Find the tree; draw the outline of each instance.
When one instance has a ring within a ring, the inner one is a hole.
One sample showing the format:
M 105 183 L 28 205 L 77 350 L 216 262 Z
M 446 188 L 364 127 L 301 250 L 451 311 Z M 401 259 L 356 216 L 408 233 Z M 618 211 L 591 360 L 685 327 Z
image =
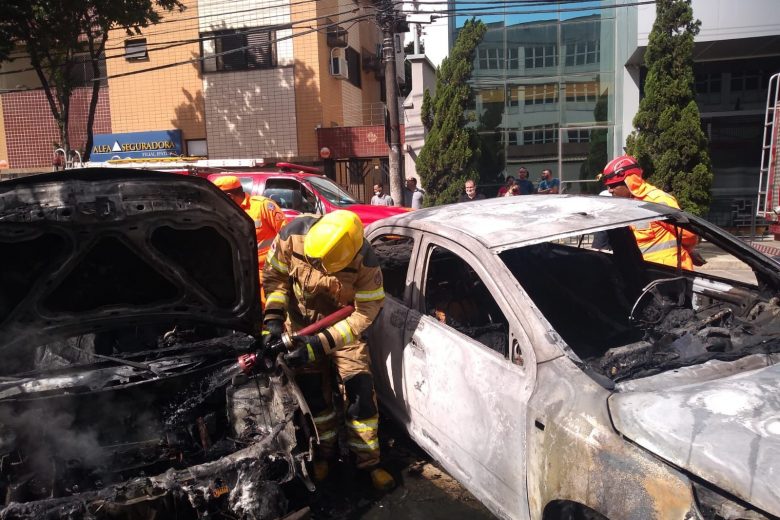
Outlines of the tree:
M 426 206 L 455 202 L 462 191 L 464 182 L 469 178 L 478 181 L 479 175 L 476 166 L 480 153 L 480 145 L 476 130 L 465 127 L 469 122 L 465 113 L 465 108 L 473 105 L 473 93 L 468 81 L 472 75 L 475 50 L 486 32 L 486 27 L 483 22 L 471 19 L 463 26 L 449 55 L 437 70 L 436 94 L 432 96 L 426 89 L 421 110 L 422 121 L 428 131 L 425 142 L 416 162 L 416 167 L 426 193 Z
M 57 124 L 60 135 L 60 144 L 68 153 L 70 149 L 69 123 L 70 117 L 70 102 L 73 92 L 82 82 L 75 73 L 77 66 L 89 66 L 93 78 L 101 77 L 101 66 L 110 30 L 120 28 L 131 34 L 141 34 L 141 29 L 160 20 L 159 10 L 185 9 L 180 0 L 4 0 L 0 4 L 0 61 L 9 60 L 15 49 L 19 48 L 26 53 L 45 93 L 50 110 Z M 99 96 L 100 82 L 93 79 L 87 121 L 87 140 L 84 158 L 88 159 L 92 141 L 93 124 Z
M 683 209 L 699 215 L 705 214 L 709 208 L 712 172 L 707 139 L 701 127 L 700 114 L 694 98 L 693 52 L 694 38 L 699 31 L 700 21 L 694 20 L 690 0 L 656 0 L 656 19 L 651 32 L 645 58 L 648 70 L 645 86 L 645 94 L 633 122 L 636 129 L 627 139 L 627 152 L 637 158 L 650 182 L 673 194 Z

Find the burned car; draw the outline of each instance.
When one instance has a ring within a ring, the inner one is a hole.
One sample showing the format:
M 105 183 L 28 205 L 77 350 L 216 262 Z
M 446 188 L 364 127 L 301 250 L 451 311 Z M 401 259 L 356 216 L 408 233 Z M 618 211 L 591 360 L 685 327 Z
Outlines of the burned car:
M 499 517 L 505 518 L 716 519 L 766 519 L 780 514 L 780 265 L 705 221 L 672 208 L 623 199 L 564 195 L 494 199 L 420 210 L 374 223 L 366 232 L 383 267 L 388 298 L 369 338 L 379 401 L 386 412 L 407 428 L 412 438 Z M 658 220 L 695 233 L 707 244 L 743 265 L 752 278 L 747 282 L 735 281 L 697 268 L 694 272 L 644 261 L 630 228 Z M 610 249 L 595 250 L 590 244 L 596 232 L 606 232 Z
M 145 171 L 86 169 L 34 176 L 0 183 L 0 349 L 3 361 L 0 372 L 0 518 L 195 518 L 215 515 L 233 518 L 277 518 L 286 515 L 287 501 L 279 485 L 304 473 L 316 434 L 306 403 L 284 368 L 254 375 L 242 373 L 236 359 L 254 348 L 261 318 L 254 224 L 243 211 L 206 180 Z

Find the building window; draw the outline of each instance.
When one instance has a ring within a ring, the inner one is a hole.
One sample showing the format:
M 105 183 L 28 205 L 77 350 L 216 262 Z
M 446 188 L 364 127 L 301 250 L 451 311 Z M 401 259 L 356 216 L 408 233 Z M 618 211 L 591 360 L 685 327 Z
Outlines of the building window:
M 187 149 L 187 154 L 190 156 L 207 157 L 208 155 L 207 141 L 204 139 L 192 139 L 186 141 Z
M 507 103 L 508 107 L 517 108 L 520 104 L 520 89 L 517 87 L 507 87 Z
M 202 53 L 203 57 L 202 66 L 204 72 L 229 71 L 272 68 L 276 66 L 275 44 L 273 42 L 275 38 L 275 31 L 266 30 L 261 28 L 253 28 L 244 30 L 224 30 L 202 35 Z
M 525 106 L 538 105 L 544 105 L 558 103 L 558 92 L 555 84 L 545 84 L 543 85 L 530 85 L 525 87 Z
M 579 82 L 575 83 L 565 83 L 566 95 L 566 102 L 589 102 L 593 103 L 597 101 L 598 95 L 598 82 Z
M 558 124 L 545 124 L 547 125 L 542 125 L 526 127 L 523 138 L 523 145 L 543 144 L 556 143 L 558 140 Z
M 82 54 L 74 57 L 73 64 L 69 72 L 69 80 L 74 87 L 92 87 L 94 82 L 95 76 L 90 57 L 86 54 Z M 101 54 L 98 59 L 98 69 L 99 77 L 103 78 L 100 82 L 101 87 L 107 85 L 107 71 L 106 67 L 105 54 Z
M 740 71 L 731 73 L 730 92 L 732 102 L 752 102 L 763 101 L 766 93 L 762 93 L 761 87 L 762 83 L 762 73 L 758 71 Z
M 695 90 L 697 102 L 706 105 L 721 105 L 722 97 L 721 93 L 722 89 L 722 79 L 720 73 L 702 73 L 695 76 Z
M 567 138 L 569 143 L 585 143 L 590 142 L 591 129 L 567 129 Z
M 351 47 L 347 47 L 345 50 L 345 58 L 347 62 L 347 67 L 349 76 L 348 81 L 353 85 L 359 88 L 362 86 L 361 77 L 361 64 L 360 53 Z
M 511 131 L 509 132 L 508 133 L 508 145 L 513 146 L 519 145 L 518 144 L 518 139 L 517 132 Z
M 484 70 L 498 70 L 503 67 L 504 55 L 503 48 L 489 47 L 480 47 L 478 53 L 478 59 L 479 69 Z
M 511 70 L 520 70 L 520 49 L 516 47 L 508 48 L 507 68 Z
M 137 61 L 148 60 L 147 40 L 144 38 L 141 39 L 127 40 L 125 42 L 125 59 L 128 61 Z
M 547 45 L 543 46 L 535 46 L 525 47 L 525 66 L 527 69 L 534 68 L 547 68 L 557 66 L 557 50 L 555 45 Z
M 599 62 L 599 41 L 586 41 L 570 42 L 566 44 L 566 66 L 576 66 L 590 64 L 594 64 Z

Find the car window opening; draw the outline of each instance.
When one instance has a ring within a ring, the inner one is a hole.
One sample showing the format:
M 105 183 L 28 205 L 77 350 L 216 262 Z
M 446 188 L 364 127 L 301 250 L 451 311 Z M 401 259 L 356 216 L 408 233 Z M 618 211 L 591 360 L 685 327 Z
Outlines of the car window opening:
M 465 261 L 453 253 L 441 247 L 434 247 L 430 255 L 425 284 L 425 312 L 439 321 L 470 337 L 506 357 L 508 353 L 508 323 L 491 293 L 472 267 Z
M 399 299 L 403 299 L 406 286 L 407 275 L 414 245 L 413 238 L 394 235 L 383 235 L 373 241 L 372 246 L 380 263 L 383 276 L 384 291 L 388 294 Z
M 770 300 L 761 296 L 757 287 L 718 278 L 703 271 L 691 271 L 644 260 L 628 226 L 589 236 L 584 247 L 582 235 L 508 250 L 499 255 L 547 320 L 583 363 L 583 368 L 615 382 L 643 377 L 668 370 L 702 363 L 712 359 L 731 360 L 755 353 L 780 352 L 780 327 L 769 324 L 780 319 L 780 307 L 776 298 Z

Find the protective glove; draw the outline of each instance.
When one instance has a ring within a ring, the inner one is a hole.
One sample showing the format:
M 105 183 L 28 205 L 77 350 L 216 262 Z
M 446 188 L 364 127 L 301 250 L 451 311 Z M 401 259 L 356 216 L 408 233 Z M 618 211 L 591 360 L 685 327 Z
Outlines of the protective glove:
M 262 332 L 263 347 L 265 349 L 281 340 L 282 335 L 284 331 L 284 324 L 282 320 L 269 320 L 264 323 L 265 328 Z
M 302 366 L 311 363 L 315 363 L 325 358 L 325 354 L 323 346 L 318 335 L 311 336 L 297 336 L 293 338 L 293 348 L 284 354 L 284 359 L 289 367 L 294 368 Z

